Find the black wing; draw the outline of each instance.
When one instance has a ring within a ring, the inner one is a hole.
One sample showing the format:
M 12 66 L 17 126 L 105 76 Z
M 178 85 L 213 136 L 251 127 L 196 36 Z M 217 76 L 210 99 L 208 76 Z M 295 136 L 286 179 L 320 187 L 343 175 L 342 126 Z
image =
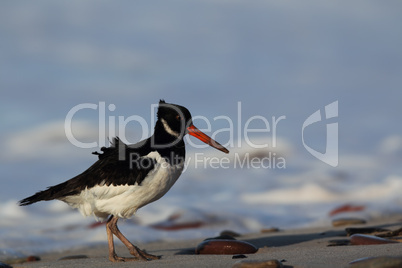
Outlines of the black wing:
M 102 153 L 95 152 L 94 154 L 98 155 L 99 160 L 81 174 L 65 182 L 48 188 L 18 202 L 22 206 L 28 205 L 40 201 L 45 201 L 59 199 L 66 196 L 79 194 L 83 189 L 93 187 L 97 185 L 130 185 L 141 184 L 144 179 L 154 168 L 156 164 L 156 160 L 148 157 L 142 157 L 139 155 L 146 155 L 148 150 L 147 142 L 139 148 L 130 148 L 117 138 L 115 138 L 111 147 L 105 148 L 101 148 Z M 124 150 L 123 155 L 121 150 Z M 120 160 L 122 158 L 125 160 Z

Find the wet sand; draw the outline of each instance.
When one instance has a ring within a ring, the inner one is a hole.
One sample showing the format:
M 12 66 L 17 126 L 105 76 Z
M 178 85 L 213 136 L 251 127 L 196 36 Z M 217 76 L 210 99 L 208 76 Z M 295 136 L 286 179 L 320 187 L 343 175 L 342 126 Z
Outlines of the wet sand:
M 362 225 L 332 227 L 332 226 L 308 229 L 289 230 L 270 233 L 260 233 L 243 235 L 235 239 L 246 241 L 258 247 L 259 251 L 254 254 L 246 254 L 247 258 L 233 259 L 233 255 L 195 255 L 195 248 L 203 239 L 171 242 L 158 242 L 136 245 L 154 255 L 162 255 L 162 259 L 145 262 L 141 261 L 122 263 L 111 263 L 108 259 L 108 253 L 107 244 L 93 248 L 85 248 L 62 252 L 51 253 L 40 256 L 41 261 L 13 265 L 13 267 L 112 267 L 230 267 L 240 261 L 277 259 L 286 267 L 348 267 L 349 262 L 365 257 L 392 256 L 402 257 L 402 243 L 377 245 L 363 245 L 329 246 L 329 241 L 350 239 L 346 236 L 345 227 L 380 227 L 392 230 L 402 227 L 402 215 L 391 218 L 368 222 Z M 130 257 L 126 248 L 122 245 L 116 243 L 118 256 Z M 61 257 L 83 255 L 89 258 L 59 260 Z M 135 235 L 127 234 L 128 238 L 135 242 Z

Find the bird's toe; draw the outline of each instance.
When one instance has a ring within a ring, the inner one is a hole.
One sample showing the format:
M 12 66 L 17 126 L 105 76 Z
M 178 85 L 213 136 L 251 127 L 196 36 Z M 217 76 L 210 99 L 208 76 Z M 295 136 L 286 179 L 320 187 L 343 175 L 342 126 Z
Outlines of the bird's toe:
M 161 256 L 158 256 L 147 253 L 145 250 L 140 250 L 139 248 L 135 247 L 134 250 L 130 251 L 130 254 L 138 258 L 138 259 L 150 261 L 151 260 L 156 260 L 161 258 Z

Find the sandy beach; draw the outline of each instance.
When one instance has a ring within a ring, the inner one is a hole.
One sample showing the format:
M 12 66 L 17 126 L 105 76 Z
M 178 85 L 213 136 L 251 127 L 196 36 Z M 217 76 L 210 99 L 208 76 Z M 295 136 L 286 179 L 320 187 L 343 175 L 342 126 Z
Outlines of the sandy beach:
M 168 242 L 157 242 L 137 245 L 153 254 L 162 255 L 162 259 L 147 262 L 139 261 L 123 263 L 112 263 L 108 261 L 107 244 L 94 248 L 85 248 L 62 252 L 56 252 L 40 256 L 41 261 L 17 264 L 13 264 L 13 267 L 108 267 L 112 266 L 120 267 L 232 267 L 238 262 L 253 261 L 265 261 L 275 259 L 281 262 L 284 267 L 348 267 L 350 262 L 361 258 L 387 256 L 402 257 L 402 243 L 371 245 L 360 245 L 328 246 L 331 241 L 341 241 L 350 240 L 345 231 L 346 227 L 369 227 L 384 228 L 390 230 L 396 230 L 402 226 L 402 216 L 396 216 L 392 218 L 374 221 L 359 225 L 332 227 L 332 226 L 309 229 L 288 230 L 269 233 L 259 233 L 243 235 L 235 239 L 246 241 L 260 249 L 254 254 L 245 254 L 246 258 L 233 259 L 233 255 L 195 255 L 195 248 L 202 240 L 195 240 Z M 119 255 L 129 257 L 129 252 L 119 243 L 116 250 Z M 62 257 L 77 256 L 70 259 L 59 260 Z M 127 236 L 134 240 L 135 234 Z

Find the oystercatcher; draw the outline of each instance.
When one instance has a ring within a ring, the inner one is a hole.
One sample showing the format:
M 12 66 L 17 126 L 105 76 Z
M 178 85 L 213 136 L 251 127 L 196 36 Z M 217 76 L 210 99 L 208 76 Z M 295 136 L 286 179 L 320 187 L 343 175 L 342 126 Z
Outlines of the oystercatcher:
M 161 257 L 149 254 L 132 244 L 118 229 L 117 222 L 119 218 L 129 218 L 140 208 L 162 197 L 171 188 L 183 171 L 185 160 L 185 145 L 183 139 L 184 135 L 189 134 L 225 153 L 229 152 L 226 148 L 196 128 L 193 124 L 190 112 L 183 106 L 167 103 L 163 100 L 160 100 L 157 113 L 157 120 L 154 130 L 154 134 L 149 138 L 132 145 L 126 145 L 117 137 L 113 140 L 110 147 L 101 147 L 102 153 L 94 152 L 100 158 L 83 173 L 65 182 L 48 188 L 20 201 L 21 206 L 29 205 L 39 201 L 45 201 L 57 199 L 65 202 L 74 208 L 78 208 L 81 213 L 86 216 L 92 215 L 100 219 L 108 219 L 106 226 L 109 250 L 109 260 L 113 262 L 159 259 Z M 123 242 L 128 249 L 133 258 L 125 258 L 117 256 L 114 246 L 113 235 Z

